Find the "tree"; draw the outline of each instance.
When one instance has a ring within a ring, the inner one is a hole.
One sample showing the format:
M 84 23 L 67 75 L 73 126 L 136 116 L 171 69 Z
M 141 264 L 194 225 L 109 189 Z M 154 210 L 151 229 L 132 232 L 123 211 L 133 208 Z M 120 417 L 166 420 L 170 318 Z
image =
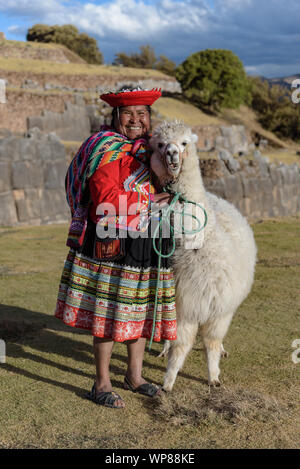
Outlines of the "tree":
M 37 24 L 28 30 L 27 37 L 27 41 L 41 42 L 46 43 L 55 43 L 64 45 L 69 49 L 77 54 L 87 62 L 93 64 L 103 64 L 103 57 L 98 47 L 96 40 L 85 33 L 80 33 L 76 27 L 72 25 L 66 25 L 60 26 L 56 25 L 52 26 L 41 24 Z
M 164 55 L 160 55 L 159 59 L 156 63 L 154 68 L 166 74 L 171 76 L 175 76 L 176 65 L 175 62 L 174 62 Z
M 116 54 L 115 59 L 113 63 L 115 65 L 121 65 L 129 67 L 138 68 L 146 68 L 153 69 L 156 61 L 155 53 L 153 48 L 149 45 L 140 46 L 140 53 L 132 53 L 130 56 L 123 52 Z
M 292 103 L 289 95 L 286 89 L 277 85 L 270 86 L 267 80 L 262 80 L 258 77 L 249 77 L 249 81 L 251 85 L 252 107 L 257 114 L 259 121 L 264 128 L 273 132 L 281 138 L 290 138 L 299 141 L 300 139 L 300 109 L 298 105 Z
M 250 95 L 250 87 L 242 62 L 232 51 L 219 49 L 213 50 L 208 49 L 191 55 L 177 68 L 175 76 L 180 83 L 184 94 L 187 98 L 200 107 L 216 111 L 222 108 L 236 108 L 243 103 L 249 103 Z
M 176 64 L 165 56 L 161 54 L 158 60 L 153 49 L 150 45 L 144 45 L 139 47 L 141 53 L 133 53 L 129 55 L 123 52 L 117 53 L 114 60 L 113 65 L 122 65 L 126 67 L 156 69 L 170 75 L 174 75 L 176 66 Z

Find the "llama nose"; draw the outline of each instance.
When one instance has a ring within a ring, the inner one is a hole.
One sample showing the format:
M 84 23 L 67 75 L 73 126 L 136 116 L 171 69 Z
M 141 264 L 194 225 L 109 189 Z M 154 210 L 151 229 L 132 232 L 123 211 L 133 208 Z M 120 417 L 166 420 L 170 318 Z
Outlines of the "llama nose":
M 173 144 L 169 144 L 166 150 L 166 154 L 168 162 L 173 164 L 179 162 L 179 152 L 178 147 Z

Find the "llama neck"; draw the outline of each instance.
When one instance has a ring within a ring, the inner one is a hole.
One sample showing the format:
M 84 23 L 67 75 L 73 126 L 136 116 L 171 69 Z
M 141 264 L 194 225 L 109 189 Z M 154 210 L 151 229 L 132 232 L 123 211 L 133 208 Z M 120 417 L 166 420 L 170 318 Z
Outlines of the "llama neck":
M 199 204 L 204 207 L 207 215 L 207 225 L 204 234 L 205 235 L 204 242 L 205 247 L 205 239 L 209 239 L 208 238 L 215 228 L 216 220 L 214 212 L 210 205 L 205 188 L 203 184 L 199 162 L 195 147 L 192 148 L 188 148 L 188 157 L 184 160 L 178 181 L 172 185 L 172 189 L 181 193 L 187 199 Z
M 187 158 L 184 159 L 181 170 L 180 175 L 177 181 L 172 185 L 172 189 L 183 194 L 187 199 L 201 204 L 206 204 L 207 202 L 206 192 L 203 183 L 199 164 L 199 160 L 194 145 L 189 145 Z

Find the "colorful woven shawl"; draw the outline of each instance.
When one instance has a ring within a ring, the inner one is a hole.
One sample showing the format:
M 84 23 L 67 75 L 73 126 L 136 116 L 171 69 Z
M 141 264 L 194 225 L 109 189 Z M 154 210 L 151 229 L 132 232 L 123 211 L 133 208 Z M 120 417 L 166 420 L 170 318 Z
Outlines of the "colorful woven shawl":
M 129 140 L 124 136 L 119 134 L 104 126 L 98 133 L 91 136 L 84 142 L 73 159 L 68 169 L 66 177 L 66 188 L 67 200 L 71 210 L 72 220 L 70 226 L 67 242 L 67 246 L 75 248 L 81 247 L 86 229 L 90 202 L 90 194 L 88 184 L 89 178 L 94 174 L 97 169 L 130 153 L 134 157 L 145 163 L 148 158 L 146 150 L 147 141 L 145 139 Z

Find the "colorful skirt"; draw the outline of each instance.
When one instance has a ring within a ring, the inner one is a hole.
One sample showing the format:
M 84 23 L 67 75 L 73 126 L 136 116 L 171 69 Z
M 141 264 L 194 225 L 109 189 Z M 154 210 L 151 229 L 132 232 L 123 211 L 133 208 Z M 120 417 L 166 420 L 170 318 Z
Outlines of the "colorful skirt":
M 101 262 L 91 257 L 91 252 L 87 242 L 85 248 L 80 252 L 71 249 L 66 259 L 60 283 L 55 315 L 66 324 L 73 327 L 90 330 L 93 336 L 112 339 L 117 342 L 122 342 L 139 338 L 150 338 L 152 334 L 155 297 L 157 285 L 158 258 L 153 249 L 151 237 L 138 239 L 126 238 L 124 257 L 114 262 Z M 158 342 L 163 339 L 176 340 L 175 282 L 172 268 L 168 259 L 163 259 L 160 271 L 160 277 L 158 295 L 158 302 L 155 321 L 155 331 L 153 340 Z M 170 247 L 169 240 L 163 240 L 162 253 L 167 253 Z

